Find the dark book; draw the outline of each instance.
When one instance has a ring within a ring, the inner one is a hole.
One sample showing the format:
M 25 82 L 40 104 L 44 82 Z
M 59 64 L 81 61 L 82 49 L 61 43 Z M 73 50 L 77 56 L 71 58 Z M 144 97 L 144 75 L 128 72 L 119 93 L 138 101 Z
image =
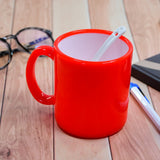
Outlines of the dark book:
M 152 87 L 157 90 L 160 91 L 160 54 L 158 54 L 156 55 L 141 61 L 137 63 L 132 65 L 132 70 L 131 75 L 141 81 Z

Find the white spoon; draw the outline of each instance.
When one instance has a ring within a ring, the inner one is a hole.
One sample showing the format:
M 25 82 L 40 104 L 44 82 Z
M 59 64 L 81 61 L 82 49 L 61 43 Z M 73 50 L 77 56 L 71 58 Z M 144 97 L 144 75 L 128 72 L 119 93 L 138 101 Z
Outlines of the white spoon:
M 115 30 L 105 41 L 101 47 L 96 53 L 92 60 L 93 61 L 99 61 L 100 59 L 103 55 L 113 42 L 123 34 L 126 32 L 126 28 L 123 26 L 121 26 Z

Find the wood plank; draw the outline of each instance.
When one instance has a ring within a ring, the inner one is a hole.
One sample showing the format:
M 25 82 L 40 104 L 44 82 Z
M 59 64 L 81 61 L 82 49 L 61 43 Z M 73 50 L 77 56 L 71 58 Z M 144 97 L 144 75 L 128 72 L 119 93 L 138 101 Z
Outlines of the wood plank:
M 6 69 L 4 69 L 0 71 L 0 119 L 1 121 L 1 116 L 3 105 L 3 96 L 5 88 L 5 83 L 6 73 Z
M 159 116 L 160 116 L 160 110 L 159 106 L 160 102 L 160 92 L 150 87 L 149 88 L 149 89 L 152 99 L 153 104 L 155 109 Z
M 149 120 L 145 115 L 143 111 L 140 107 L 138 103 L 134 100 L 132 96 L 130 96 L 128 118 L 127 122 L 123 129 L 119 133 L 114 135 L 110 137 L 113 159 L 118 160 L 126 160 L 130 159 L 143 160 L 155 160 L 159 159 L 160 154 L 160 150 L 157 144 L 157 140 L 159 139 L 158 134 L 156 138 L 153 134 L 154 129 Z
M 6 35 L 10 34 L 12 29 L 12 17 L 13 19 L 12 15 L 14 10 L 14 1 L 11 0 L 7 1 L 0 0 L 1 11 L 0 18 L 0 30 L 1 28 L 0 33 L 0 37 L 4 37 Z M 6 74 L 6 69 L 2 69 L 4 70 L 0 70 L 0 120 L 1 118 L 1 114 L 2 104 L 4 91 L 5 87 L 4 89 Z
M 89 28 L 90 28 L 90 23 L 89 19 L 88 6 L 87 0 L 76 1 L 74 0 L 68 0 L 66 3 L 66 0 L 54 0 L 53 7 L 53 16 L 54 28 L 53 32 L 54 38 L 56 38 L 60 35 L 66 32 L 68 32 L 74 30 Z
M 55 159 L 62 160 L 74 159 L 75 160 L 111 160 L 111 155 L 108 153 L 110 150 L 108 143 L 108 139 L 104 138 L 105 139 L 97 139 L 93 140 L 85 139 L 81 139 L 73 137 L 65 133 L 58 127 L 56 123 L 55 124 Z
M 0 146 L 1 150 L 0 152 L 5 159 L 28 160 L 35 159 L 44 160 L 49 160 L 53 159 L 53 118 L 53 106 L 45 106 L 40 104 L 34 100 L 30 93 L 26 83 L 25 75 L 25 71 L 26 65 L 29 55 L 28 53 L 22 52 L 14 54 L 12 62 L 9 66 L 8 71 L 7 83 L 6 90 L 6 95 L 4 101 L 3 113 L 0 132 Z M 20 29 L 24 27 L 31 26 L 37 26 L 52 29 L 51 9 L 52 11 L 52 1 L 50 0 L 43 1 L 43 0 L 36 1 L 28 0 L 18 0 L 16 1 L 13 31 L 15 33 Z M 36 70 L 37 74 L 37 78 L 40 85 L 45 91 L 52 92 L 52 63 L 49 62 L 48 58 L 43 58 L 37 62 L 37 66 Z
M 112 151 L 112 155 L 113 159 L 123 160 L 126 159 L 126 160 L 131 159 L 156 159 L 159 155 L 159 137 L 157 131 L 143 111 L 131 95 L 130 100 L 129 106 L 128 117 L 127 122 L 123 129 L 118 133 L 109 137 Z M 118 1 L 114 0 L 110 1 L 100 0 L 99 1 L 89 0 L 90 13 L 91 21 L 91 26 L 94 28 L 100 28 L 104 29 L 113 30 L 117 28 L 118 26 L 122 25 L 126 26 L 127 30 L 126 37 L 129 38 L 134 46 L 133 63 L 138 61 L 137 51 L 134 42 L 132 35 L 130 31 L 130 26 L 136 25 L 139 22 L 128 25 L 128 20 L 127 22 L 123 1 Z M 130 6 L 132 9 L 131 15 L 137 19 L 138 15 L 132 14 L 137 10 L 132 8 L 135 1 L 132 2 Z M 143 84 L 142 88 L 145 90 L 145 93 L 149 94 L 145 85 Z M 140 83 L 134 79 L 131 80 L 135 82 Z M 152 149 L 148 148 L 148 146 L 152 146 Z M 131 1 L 125 1 L 129 4 Z M 137 1 L 137 5 L 140 3 Z M 143 27 L 141 25 L 142 29 L 143 31 Z
M 128 19 L 130 24 L 133 36 L 135 40 L 136 47 L 140 58 L 140 60 L 150 57 L 158 53 L 160 53 L 160 34 L 159 29 L 160 25 L 159 21 L 160 9 L 160 5 L 159 0 L 143 0 L 140 2 L 137 0 L 134 1 L 134 3 L 132 2 L 128 3 L 130 2 L 126 0 L 124 2 Z M 149 93 L 150 93 L 153 106 L 157 113 L 160 115 L 160 110 L 159 106 L 160 102 L 159 96 L 160 98 L 160 92 L 150 87 L 149 88 Z M 153 136 L 156 140 L 157 145 L 160 149 L 160 138 L 158 133 L 156 132 L 152 132 Z M 133 13 L 135 13 L 134 15 L 133 17 Z
M 62 160 L 72 159 L 77 160 L 94 160 L 98 159 L 105 160 L 109 160 L 111 159 L 111 155 L 108 140 L 107 138 L 99 140 L 90 140 L 80 139 L 72 137 L 61 131 L 57 125 L 55 124 L 55 159 Z M 72 0 L 67 1 L 63 0 L 54 0 L 53 8 L 54 14 L 53 20 L 54 24 L 53 29 L 54 27 L 54 37 L 56 37 L 63 33 L 68 31 L 86 28 L 90 28 L 90 24 L 88 12 L 88 5 L 87 0 L 76 1 Z
M 135 42 L 138 53 L 139 54 L 140 60 L 150 57 L 156 54 L 160 53 L 160 34 L 159 30 L 160 26 L 160 21 L 159 17 L 160 13 L 160 4 L 159 0 L 142 0 L 141 2 L 137 1 L 139 0 L 131 1 L 124 0 L 126 11 L 129 22 Z M 157 97 L 160 97 L 160 92 L 156 91 L 150 87 L 149 90 L 153 101 L 154 107 L 159 114 L 160 116 L 160 108 L 158 107 L 160 103 L 160 99 Z
M 141 60 L 147 58 L 156 54 L 160 53 L 160 31 L 159 33 L 160 22 L 159 18 L 160 12 L 160 5 L 159 0 L 141 0 L 141 2 L 137 1 L 139 0 L 131 1 L 124 0 L 124 1 L 126 12 L 133 36 L 135 40 L 136 46 L 139 56 Z

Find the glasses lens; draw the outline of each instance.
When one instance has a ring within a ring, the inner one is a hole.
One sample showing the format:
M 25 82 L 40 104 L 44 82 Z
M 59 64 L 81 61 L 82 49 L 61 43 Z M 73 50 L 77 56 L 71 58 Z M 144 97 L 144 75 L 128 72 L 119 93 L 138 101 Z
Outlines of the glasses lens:
M 9 61 L 9 56 L 10 52 L 8 47 L 6 43 L 0 40 L 0 69 L 2 69 Z
M 19 42 L 20 42 L 22 46 L 30 51 L 31 51 L 40 46 L 44 45 L 53 46 L 53 42 L 51 38 L 48 35 L 48 34 L 40 30 L 36 29 L 28 29 L 24 30 L 17 35 L 17 38 Z

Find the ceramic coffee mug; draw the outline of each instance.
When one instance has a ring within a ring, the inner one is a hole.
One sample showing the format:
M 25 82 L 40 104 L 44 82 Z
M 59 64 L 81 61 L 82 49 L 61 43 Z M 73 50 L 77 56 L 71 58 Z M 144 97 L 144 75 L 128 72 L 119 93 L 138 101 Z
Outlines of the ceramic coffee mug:
M 103 30 L 93 29 L 85 29 L 83 30 L 73 31 L 62 35 L 55 40 L 53 48 L 48 46 L 41 46 L 33 51 L 28 61 L 26 71 L 26 77 L 29 89 L 35 99 L 41 103 L 51 105 L 49 104 L 55 105 L 55 117 L 57 122 L 61 129 L 73 136 L 84 138 L 99 138 L 111 135 L 119 131 L 124 125 L 127 119 L 127 115 L 129 96 L 129 91 L 131 71 L 131 64 L 133 47 L 130 41 L 126 37 L 122 36 L 114 42 L 98 62 L 90 61 L 106 39 L 112 32 Z M 49 57 L 54 60 L 55 70 L 55 95 L 47 95 L 41 91 L 36 81 L 35 74 L 35 64 L 37 59 L 41 54 Z

